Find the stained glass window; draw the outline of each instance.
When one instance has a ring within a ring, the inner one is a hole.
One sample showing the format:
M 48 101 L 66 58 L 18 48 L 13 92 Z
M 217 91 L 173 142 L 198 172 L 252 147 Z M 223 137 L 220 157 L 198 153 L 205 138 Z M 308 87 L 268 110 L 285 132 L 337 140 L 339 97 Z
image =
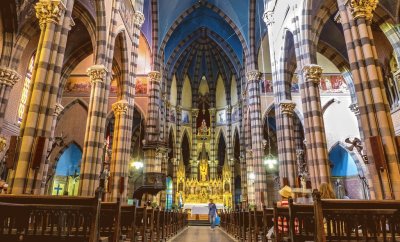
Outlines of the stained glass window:
M 172 197 L 173 183 L 171 177 L 167 177 L 166 184 L 167 189 L 166 190 L 166 209 L 172 209 Z
M 24 84 L 20 101 L 20 104 L 18 110 L 18 123 L 21 123 L 23 118 L 26 107 L 27 101 L 32 80 L 32 74 L 34 66 L 35 55 L 34 53 L 29 62 L 24 82 Z

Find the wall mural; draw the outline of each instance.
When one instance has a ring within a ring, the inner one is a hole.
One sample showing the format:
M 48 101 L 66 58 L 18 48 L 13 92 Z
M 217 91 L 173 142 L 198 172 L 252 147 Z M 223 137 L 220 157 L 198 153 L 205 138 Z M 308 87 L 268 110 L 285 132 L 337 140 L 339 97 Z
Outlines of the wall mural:
M 226 110 L 224 109 L 225 110 L 221 110 L 217 111 L 216 124 L 218 125 L 222 125 L 226 124 Z
M 135 80 L 135 91 L 136 95 L 147 95 L 148 91 L 148 80 L 146 75 L 142 76 L 137 76 Z
M 232 123 L 238 122 L 240 121 L 239 118 L 239 108 L 238 106 L 234 106 L 232 109 L 232 112 L 231 117 Z
M 323 74 L 320 84 L 320 92 L 325 94 L 328 93 L 349 93 L 349 88 L 345 80 L 341 74 Z M 272 76 L 271 74 L 265 74 L 263 75 L 263 79 L 261 82 L 261 89 L 262 93 L 273 93 Z M 300 91 L 299 81 L 296 74 L 293 77 L 291 89 L 292 93 L 299 93 Z
M 182 124 L 189 124 L 190 122 L 190 112 L 186 110 L 182 110 L 182 121 L 181 119 Z

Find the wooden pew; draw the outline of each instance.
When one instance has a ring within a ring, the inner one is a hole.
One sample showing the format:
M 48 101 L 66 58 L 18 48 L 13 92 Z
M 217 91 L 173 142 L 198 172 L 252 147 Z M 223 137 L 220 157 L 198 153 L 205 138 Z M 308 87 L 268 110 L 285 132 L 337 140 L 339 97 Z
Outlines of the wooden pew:
M 119 197 L 117 201 L 118 202 L 102 202 L 101 204 L 100 217 L 99 228 L 100 236 L 103 237 L 107 237 L 109 242 L 119 242 L 120 237 L 121 221 L 121 203 Z
M 19 195 L 0 195 L 0 241 L 15 242 L 13 241 L 52 242 L 64 241 L 75 242 L 99 242 L 98 226 L 101 203 L 101 192 L 97 192 L 96 197 L 67 197 L 45 196 Z
M 279 207 L 277 203 L 274 203 L 273 211 L 274 217 L 273 222 L 274 220 L 274 227 L 275 241 L 279 242 L 282 241 L 287 241 L 290 239 L 289 226 L 290 217 L 289 212 L 289 207 L 287 206 L 280 206 Z
M 301 242 L 308 241 L 314 241 L 314 206 L 311 204 L 295 204 L 291 198 L 289 200 L 289 234 L 291 241 Z
M 384 200 L 385 201 L 347 200 L 321 199 L 318 191 L 314 191 L 313 195 L 314 199 L 315 227 L 316 235 L 314 240 L 318 242 L 343 240 L 352 241 L 400 241 L 400 201 L 396 201 Z

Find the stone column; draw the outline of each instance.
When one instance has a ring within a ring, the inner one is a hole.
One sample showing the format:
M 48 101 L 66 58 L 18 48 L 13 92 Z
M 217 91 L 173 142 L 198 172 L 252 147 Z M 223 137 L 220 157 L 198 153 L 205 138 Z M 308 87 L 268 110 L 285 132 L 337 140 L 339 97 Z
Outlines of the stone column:
M 192 113 L 192 120 L 191 118 L 192 124 L 192 138 L 191 157 L 191 172 L 192 178 L 198 178 L 198 158 L 197 139 L 197 118 L 199 113 L 199 109 L 192 109 L 191 115 Z
M 55 130 L 59 116 L 64 109 L 64 107 L 59 103 L 58 102 L 55 106 L 55 110 L 53 114 L 53 120 L 51 132 L 51 137 L 49 141 L 48 147 L 47 149 L 45 162 L 43 167 L 42 178 L 40 189 L 40 195 L 44 195 L 48 190 L 48 186 L 51 184 L 46 184 L 46 183 L 48 179 L 48 175 L 50 162 L 49 157 L 48 157 L 54 148 L 57 144 L 55 142 Z M 55 170 L 52 172 L 55 173 Z
M 303 76 L 303 87 L 304 99 L 303 103 L 306 111 L 304 112 L 305 122 L 304 121 L 305 134 L 307 142 L 307 157 L 310 174 L 311 183 L 313 188 L 318 188 L 322 182 L 330 183 L 330 168 L 328 160 L 328 156 L 325 132 L 322 111 L 320 97 L 319 86 L 322 73 L 322 68 L 317 65 L 311 64 L 309 65 L 305 65 L 302 70 Z
M 366 142 L 366 147 L 368 158 L 368 162 L 375 165 L 370 172 L 373 179 L 377 199 L 400 199 L 400 180 L 399 153 L 394 140 L 395 134 L 389 105 L 385 91 L 384 79 L 381 68 L 378 64 L 378 57 L 373 37 L 371 24 L 373 17 L 373 13 L 379 1 L 369 0 L 364 1 L 358 0 L 348 1 L 342 0 L 338 0 L 340 19 L 343 26 L 347 49 L 352 71 L 360 114 L 360 118 L 362 125 L 365 140 L 368 141 L 372 137 L 378 137 L 382 142 L 386 161 L 383 168 L 376 162 L 372 153 L 370 143 Z
M 130 147 L 126 147 L 127 141 L 130 137 L 125 136 L 128 132 L 127 128 L 128 126 L 128 122 L 127 115 L 129 107 L 129 103 L 125 100 L 120 100 L 112 105 L 112 109 L 114 113 L 115 121 L 114 126 L 114 130 L 112 146 L 112 152 L 110 166 L 109 189 L 106 197 L 108 201 L 113 202 L 117 201 L 117 198 L 120 197 L 122 202 L 126 202 L 128 175 L 128 170 L 130 154 Z
M 266 196 L 267 195 L 266 188 L 266 173 L 265 168 L 263 164 L 263 149 L 262 145 L 263 141 L 263 136 L 262 127 L 263 127 L 261 115 L 261 106 L 260 91 L 259 82 L 261 77 L 261 73 L 257 70 L 251 70 L 246 73 L 247 85 L 248 100 L 248 104 L 250 111 L 251 136 L 252 156 L 253 171 L 255 175 L 255 205 L 260 206 L 267 201 Z
M 106 117 L 107 107 L 108 100 L 105 99 L 107 70 L 104 65 L 94 65 L 88 69 L 88 76 L 90 77 L 91 85 L 91 90 L 88 113 L 89 115 L 87 120 L 85 137 L 81 167 L 81 173 L 79 194 L 82 196 L 93 196 L 96 188 L 98 187 L 101 168 L 103 161 L 104 129 L 103 125 L 101 125 Z
M 147 131 L 147 142 L 159 141 L 160 131 L 159 123 L 160 101 L 160 86 L 161 76 L 160 72 L 156 71 L 151 71 L 148 75 L 150 80 L 149 85 L 149 92 L 148 115 L 146 127 Z
M 209 110 L 211 122 L 210 123 L 210 155 L 209 153 L 210 159 L 209 163 L 210 175 L 211 179 L 216 179 L 217 177 L 217 167 L 218 163 L 216 153 L 217 148 L 216 147 L 215 133 L 216 123 L 216 109 L 214 108 L 210 108 Z
M 282 132 L 282 138 L 279 149 L 283 154 L 283 160 L 279 161 L 280 170 L 282 173 L 280 172 L 281 185 L 283 185 L 283 177 L 286 177 L 288 180 L 289 186 L 294 187 L 296 186 L 297 171 L 296 166 L 296 150 L 295 143 L 294 126 L 294 122 L 293 117 L 296 104 L 289 100 L 284 100 L 279 103 L 280 111 L 281 115 L 282 129 L 278 132 Z
M 28 99 L 27 107 L 21 127 L 21 147 L 17 164 L 16 165 L 15 176 L 10 187 L 10 192 L 15 194 L 32 193 L 39 193 L 41 181 L 40 167 L 34 167 L 31 160 L 32 154 L 35 144 L 36 137 L 44 137 L 49 138 L 51 131 L 51 124 L 53 120 L 54 107 L 57 93 L 50 90 L 57 90 L 59 86 L 59 76 L 55 75 L 55 71 L 56 67 L 60 67 L 60 59 L 63 60 L 63 53 L 58 53 L 59 48 L 65 48 L 66 42 L 66 36 L 68 32 L 65 27 L 66 24 L 64 20 L 66 7 L 61 0 L 41 0 L 36 4 L 35 8 L 41 31 L 39 39 L 32 79 L 33 87 Z M 71 2 L 67 2 L 69 7 L 72 9 Z M 46 149 L 42 155 L 44 161 Z M 47 139 L 44 146 L 47 147 L 48 141 Z M 44 166 L 44 162 L 40 162 L 40 166 Z
M 1 133 L 4 121 L 5 113 L 7 106 L 9 98 L 10 92 L 13 87 L 21 78 L 21 76 L 14 70 L 10 69 L 6 67 L 1 67 L 0 65 L 0 133 Z

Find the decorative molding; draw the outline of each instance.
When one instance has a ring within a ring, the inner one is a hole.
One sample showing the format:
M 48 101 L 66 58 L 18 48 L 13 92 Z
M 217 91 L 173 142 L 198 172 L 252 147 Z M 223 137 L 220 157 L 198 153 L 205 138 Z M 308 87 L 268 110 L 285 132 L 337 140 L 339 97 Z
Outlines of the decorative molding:
M 145 21 L 145 17 L 143 13 L 139 11 L 136 11 L 134 15 L 134 21 L 135 25 L 136 25 L 140 28 L 144 22 Z
M 52 23 L 52 22 L 56 24 L 59 23 L 60 19 L 63 14 L 65 10 L 65 6 L 61 0 L 41 0 L 35 5 L 36 15 L 37 19 L 38 17 L 40 28 L 43 29 L 47 23 Z
M 215 116 L 216 112 L 216 108 L 209 108 L 209 111 L 211 116 Z
M 57 117 L 59 116 L 64 109 L 64 108 L 60 103 L 56 103 L 54 110 L 54 111 L 53 115 Z
M 121 100 L 117 102 L 116 101 L 113 105 L 112 103 L 112 110 L 114 111 L 114 115 L 118 115 L 125 114 L 128 112 L 129 103 L 125 100 Z
M 87 73 L 91 80 L 91 83 L 92 85 L 97 82 L 104 82 L 107 72 L 107 70 L 104 65 L 95 65 L 88 68 Z
M 352 103 L 349 107 L 349 108 L 354 114 L 358 116 L 359 114 L 360 116 L 360 112 L 359 107 L 357 103 Z
M 312 82 L 316 85 L 319 85 L 322 76 L 322 72 L 323 70 L 321 66 L 313 64 L 309 64 L 311 65 L 305 65 L 302 70 L 303 70 L 303 74 L 306 82 Z
M 20 75 L 14 70 L 4 67 L 0 67 L 0 85 L 4 85 L 12 87 L 21 79 L 21 75 Z
M 351 11 L 352 14 L 354 19 L 363 18 L 364 18 L 368 21 L 371 21 L 373 17 L 373 13 L 376 8 L 379 1 L 380 0 L 349 0 L 348 3 L 350 5 Z
M 161 79 L 161 73 L 158 71 L 152 71 L 148 73 L 148 77 L 152 80 L 150 81 L 159 82 Z
M 279 105 L 281 110 L 281 112 L 282 114 L 292 116 L 294 112 L 295 106 L 296 108 L 296 103 L 293 102 L 289 100 L 284 100 L 286 101 L 281 101 Z
M 192 109 L 192 117 L 197 118 L 199 113 L 199 109 Z
M 265 11 L 263 15 L 263 19 L 267 26 L 269 26 L 275 23 L 274 12 L 272 11 Z
M 247 81 L 251 83 L 252 82 L 258 82 L 260 80 L 261 76 L 261 72 L 260 72 L 257 70 L 251 70 L 246 73 L 246 77 Z

